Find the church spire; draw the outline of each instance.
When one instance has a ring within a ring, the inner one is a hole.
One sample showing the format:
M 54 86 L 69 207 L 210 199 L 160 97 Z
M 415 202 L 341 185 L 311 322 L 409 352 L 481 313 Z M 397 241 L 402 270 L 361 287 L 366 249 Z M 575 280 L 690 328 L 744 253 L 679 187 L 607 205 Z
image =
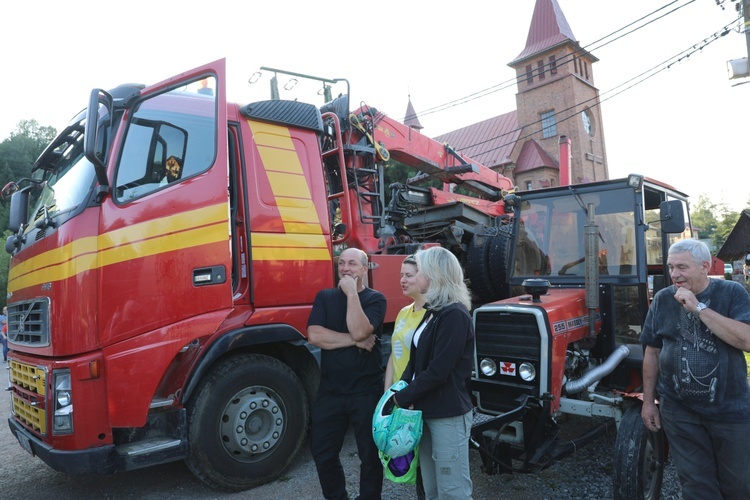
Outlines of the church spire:
M 409 93 L 408 102 L 405 116 L 404 120 L 404 124 L 413 129 L 419 131 L 424 128 L 420 123 L 417 115 L 412 104 Z
M 510 65 L 511 66 L 523 60 L 534 56 L 551 48 L 566 42 L 572 42 L 578 45 L 575 37 L 559 5 L 557 0 L 537 0 L 535 6 L 525 48 Z

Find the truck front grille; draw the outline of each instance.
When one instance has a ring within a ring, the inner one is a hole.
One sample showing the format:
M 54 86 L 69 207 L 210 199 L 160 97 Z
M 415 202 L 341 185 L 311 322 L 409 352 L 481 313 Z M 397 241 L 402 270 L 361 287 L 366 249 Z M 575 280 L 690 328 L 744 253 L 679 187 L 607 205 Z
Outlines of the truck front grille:
M 9 377 L 14 390 L 11 395 L 12 403 L 12 412 L 15 418 L 30 430 L 43 435 L 46 433 L 46 418 L 45 401 L 47 372 L 43 368 L 23 363 L 9 359 Z
M 8 305 L 8 336 L 10 341 L 18 345 L 32 347 L 44 347 L 50 345 L 50 325 L 49 318 L 50 304 L 48 298 L 39 298 L 28 301 L 15 303 Z

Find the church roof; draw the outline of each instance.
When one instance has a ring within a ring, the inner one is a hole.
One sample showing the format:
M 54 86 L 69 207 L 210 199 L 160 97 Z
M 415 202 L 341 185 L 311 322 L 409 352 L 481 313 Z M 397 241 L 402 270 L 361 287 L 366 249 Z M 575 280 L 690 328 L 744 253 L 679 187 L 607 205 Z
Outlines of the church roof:
M 522 51 L 510 65 L 512 66 L 549 49 L 567 42 L 571 42 L 577 45 L 575 37 L 559 5 L 557 0 L 537 0 L 534 11 L 525 47 Z
M 434 140 L 448 144 L 460 153 L 469 157 L 488 167 L 494 167 L 506 164 L 511 162 L 511 153 L 521 133 L 518 123 L 517 112 L 513 111 L 434 137 Z
M 559 169 L 559 163 L 553 158 L 549 156 L 537 141 L 533 140 L 526 140 L 523 145 L 519 155 L 514 173 L 524 172 L 542 167 L 547 167 Z

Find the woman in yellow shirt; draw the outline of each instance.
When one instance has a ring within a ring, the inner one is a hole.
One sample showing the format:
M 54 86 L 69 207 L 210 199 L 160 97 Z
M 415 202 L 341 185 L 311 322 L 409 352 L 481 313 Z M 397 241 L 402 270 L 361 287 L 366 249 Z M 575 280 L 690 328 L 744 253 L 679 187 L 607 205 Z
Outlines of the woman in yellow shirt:
M 388 390 L 394 382 L 400 379 L 408 363 L 413 334 L 421 322 L 425 314 L 424 304 L 425 300 L 416 282 L 417 268 L 417 263 L 413 255 L 409 255 L 403 262 L 401 267 L 400 280 L 403 294 L 412 298 L 414 302 L 400 310 L 395 321 L 391 344 L 391 353 L 386 367 L 384 391 Z

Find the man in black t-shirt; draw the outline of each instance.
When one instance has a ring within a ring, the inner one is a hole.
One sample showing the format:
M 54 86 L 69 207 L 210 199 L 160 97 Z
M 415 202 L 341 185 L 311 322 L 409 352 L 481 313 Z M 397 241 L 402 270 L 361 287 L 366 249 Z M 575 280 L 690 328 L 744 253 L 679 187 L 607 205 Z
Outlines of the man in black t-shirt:
M 698 240 L 686 239 L 673 244 L 668 251 L 668 264 L 673 285 L 661 290 L 655 295 L 645 321 L 640 340 L 645 347 L 643 366 L 643 395 L 642 418 L 647 428 L 654 433 L 663 427 L 667 437 L 671 454 L 682 484 L 682 494 L 685 499 L 750 498 L 750 448 L 746 442 L 750 431 L 750 385 L 747 378 L 747 367 L 743 351 L 750 351 L 750 298 L 744 288 L 737 282 L 708 278 L 711 256 L 707 246 Z
M 379 339 L 386 310 L 386 299 L 381 293 L 366 287 L 364 283 L 368 268 L 367 254 L 359 249 L 349 248 L 340 253 L 338 264 L 339 282 L 337 288 L 322 290 L 317 294 L 308 322 L 308 341 L 321 349 L 321 381 L 312 411 L 311 447 L 324 497 L 328 499 L 347 499 L 346 482 L 339 456 L 350 423 L 354 431 L 360 460 L 360 499 L 381 499 L 383 469 L 372 435 L 372 415 L 382 394 L 383 374 Z

